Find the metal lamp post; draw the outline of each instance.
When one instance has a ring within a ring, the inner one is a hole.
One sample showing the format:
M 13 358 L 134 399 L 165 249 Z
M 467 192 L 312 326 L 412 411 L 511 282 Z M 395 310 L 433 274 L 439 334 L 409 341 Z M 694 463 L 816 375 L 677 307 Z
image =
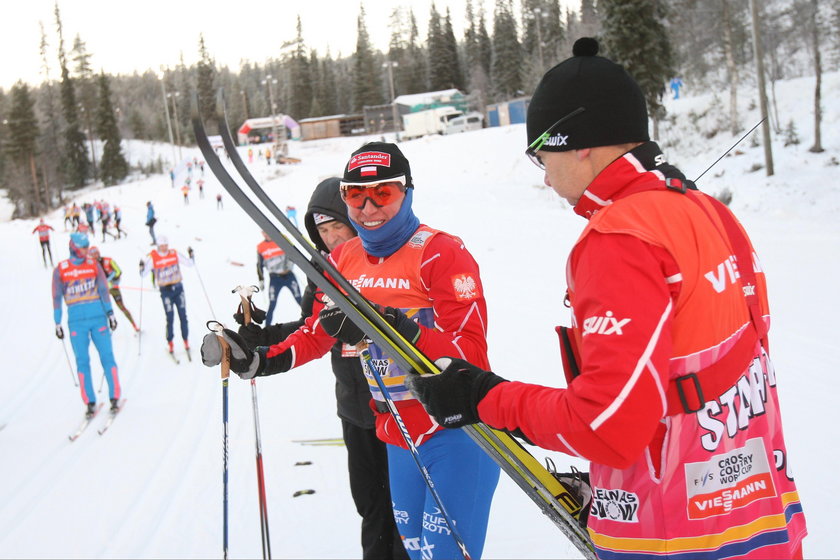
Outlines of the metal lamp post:
M 174 169 L 178 161 L 176 157 L 175 145 L 169 111 L 168 100 L 165 84 L 165 78 L 164 67 L 161 67 L 161 76 L 160 76 L 162 91 L 168 134 L 173 153 L 173 159 L 172 168 Z
M 402 128 L 398 123 L 398 116 L 395 101 L 395 92 L 393 74 L 393 68 L 398 66 L 398 61 L 387 61 L 381 65 L 388 68 L 392 113 L 393 128 L 395 136 L 395 140 L 399 142 L 399 132 Z

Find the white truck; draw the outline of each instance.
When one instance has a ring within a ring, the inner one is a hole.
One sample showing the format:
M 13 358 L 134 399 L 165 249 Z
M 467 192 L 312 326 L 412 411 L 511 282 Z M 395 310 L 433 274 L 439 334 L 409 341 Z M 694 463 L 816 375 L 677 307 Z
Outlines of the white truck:
M 441 134 L 445 133 L 448 122 L 452 119 L 461 116 L 462 112 L 450 106 L 445 106 L 406 114 L 402 116 L 403 124 L 403 131 L 400 137 L 407 140 L 430 134 Z
M 483 114 L 476 112 L 471 112 L 449 119 L 443 134 L 455 134 L 468 131 L 481 129 L 483 126 Z

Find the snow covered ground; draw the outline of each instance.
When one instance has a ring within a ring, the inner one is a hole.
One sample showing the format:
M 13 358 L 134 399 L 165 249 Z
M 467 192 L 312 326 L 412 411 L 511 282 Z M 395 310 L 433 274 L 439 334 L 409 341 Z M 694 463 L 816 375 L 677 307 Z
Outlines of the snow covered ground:
M 78 203 L 103 198 L 122 207 L 128 239 L 98 243 L 103 255 L 114 257 L 124 270 L 123 293 L 130 311 L 142 319 L 142 337 L 135 336 L 119 310 L 114 344 L 126 407 L 109 432 L 100 437 L 92 428 L 72 445 L 66 438 L 81 418 L 82 405 L 60 342 L 53 337 L 49 271 L 41 264 L 33 219 L 0 223 L 0 293 L 4 294 L 0 355 L 4 384 L 0 407 L 0 558 L 204 558 L 222 555 L 222 445 L 221 384 L 218 371 L 202 367 L 197 356 L 205 321 L 214 317 L 229 324 L 238 299 L 229 292 L 235 285 L 255 283 L 255 250 L 260 231 L 224 192 L 224 209 L 216 210 L 215 194 L 223 191 L 207 169 L 204 200 L 194 187 L 188 207 L 164 174 L 77 196 Z M 837 557 L 835 503 L 840 492 L 836 427 L 840 425 L 837 336 L 840 227 L 836 217 L 840 208 L 840 73 L 824 78 L 824 154 L 812 154 L 811 78 L 776 84 L 780 113 L 793 119 L 803 143 L 787 148 L 774 144 L 776 176 L 749 170 L 763 162 L 763 151 L 746 140 L 702 179 L 699 187 L 714 194 L 727 187 L 734 195 L 732 206 L 750 232 L 767 271 L 774 319 L 771 338 L 790 450 L 810 530 L 805 546 L 806 557 Z M 569 321 L 563 305 L 565 256 L 585 223 L 543 183 L 541 174 L 524 156 L 523 125 L 403 142 L 416 183 L 415 212 L 423 222 L 461 236 L 480 264 L 490 313 L 490 357 L 495 371 L 506 377 L 551 385 L 563 384 L 554 326 Z M 343 447 L 303 447 L 292 439 L 340 437 L 329 362 L 324 360 L 258 382 L 272 550 L 274 558 L 358 558 L 358 519 L 349 493 Z M 163 309 L 158 294 L 140 281 L 136 263 L 151 248 L 144 222 L 146 200 L 153 200 L 159 220 L 156 230 L 182 251 L 194 247 L 197 268 L 183 270 L 195 362 L 175 365 L 165 353 Z M 230 557 L 261 557 L 250 385 L 233 377 L 230 386 Z M 504 475 L 494 501 L 485 558 L 577 558 L 575 550 Z M 303 159 L 299 165 L 280 167 L 256 160 L 250 168 L 279 205 L 296 205 L 301 219 L 312 189 L 321 178 L 338 172 L 362 138 L 293 143 L 290 155 Z M 722 106 L 710 93 L 668 102 L 677 124 L 663 124 L 662 143 L 670 159 L 694 178 L 735 141 L 727 132 L 705 138 Z M 133 161 L 172 157 L 170 146 L 131 144 L 127 149 Z M 60 211 L 46 217 L 58 231 L 52 240 L 55 260 L 66 258 L 68 234 L 63 231 Z M 284 292 L 276 316 L 286 321 L 298 316 L 293 299 Z M 758 121 L 744 94 L 744 124 Z M 581 464 L 537 449 L 537 457 L 551 455 L 558 465 Z M 691 116 L 712 108 L 696 130 Z M 315 489 L 315 494 L 292 497 L 300 489 Z M 184 157 L 200 156 L 196 149 L 184 149 Z M 102 368 L 93 360 L 97 387 Z M 180 167 L 176 188 L 187 173 Z

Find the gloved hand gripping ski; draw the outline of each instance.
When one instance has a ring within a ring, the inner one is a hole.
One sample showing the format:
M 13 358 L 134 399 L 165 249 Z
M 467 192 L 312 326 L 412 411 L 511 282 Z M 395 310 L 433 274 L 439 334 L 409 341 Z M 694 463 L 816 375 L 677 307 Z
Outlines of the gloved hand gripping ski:
M 434 363 L 443 371 L 436 375 L 420 375 L 416 373 L 409 373 L 406 378 L 406 384 L 417 399 L 421 402 L 428 413 L 441 425 L 447 428 L 458 428 L 480 422 L 477 408 L 479 403 L 493 387 L 507 380 L 491 372 L 483 370 L 461 359 L 441 358 Z

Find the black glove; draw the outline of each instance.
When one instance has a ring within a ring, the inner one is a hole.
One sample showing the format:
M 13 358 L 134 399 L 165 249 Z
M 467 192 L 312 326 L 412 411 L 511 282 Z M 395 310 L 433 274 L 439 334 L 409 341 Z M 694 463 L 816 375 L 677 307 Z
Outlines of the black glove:
M 269 345 L 266 340 L 266 334 L 263 328 L 253 322 L 249 323 L 251 324 L 239 326 L 238 332 L 249 349 L 253 350 L 260 346 L 267 346 Z
M 251 320 L 252 323 L 263 323 L 266 318 L 266 312 L 258 308 L 249 300 Z M 240 325 L 244 325 L 244 315 L 241 301 L 236 312 L 233 316 L 234 320 Z
M 417 399 L 421 402 L 428 413 L 442 426 L 448 428 L 456 428 L 480 422 L 477 406 L 492 388 L 506 380 L 489 371 L 485 371 L 461 359 L 441 358 L 435 362 L 443 371 L 438 375 L 420 375 L 416 373 L 409 373 L 405 379 L 405 383 Z
M 108 322 L 110 330 L 113 331 L 117 328 L 117 321 L 113 313 L 114 312 L 112 312 L 108 314 Z
M 143 259 L 141 259 L 139 263 L 139 269 L 141 273 L 145 270 L 145 263 Z
M 55 327 L 55 333 L 57 338 L 59 339 L 63 339 L 64 337 L 64 333 L 63 328 L 61 324 L 56 324 Z
M 364 332 L 352 322 L 340 308 L 336 307 L 323 308 L 319 314 L 319 320 L 324 331 L 329 335 L 351 346 L 355 346 L 361 342 L 366 336 Z
M 254 351 L 250 350 L 240 336 L 235 332 L 229 329 L 223 329 L 223 337 L 230 347 L 230 369 L 243 379 L 250 379 L 258 375 L 265 369 L 265 352 L 267 348 L 261 347 Z M 222 360 L 222 346 L 216 333 L 208 333 L 202 341 L 201 350 L 202 361 L 205 366 L 210 367 L 219 365 Z
M 416 344 L 421 332 L 420 326 L 416 322 L 409 318 L 399 309 L 391 307 L 385 307 L 383 308 L 378 308 L 380 312 L 388 323 L 392 325 L 398 332 L 412 344 Z

